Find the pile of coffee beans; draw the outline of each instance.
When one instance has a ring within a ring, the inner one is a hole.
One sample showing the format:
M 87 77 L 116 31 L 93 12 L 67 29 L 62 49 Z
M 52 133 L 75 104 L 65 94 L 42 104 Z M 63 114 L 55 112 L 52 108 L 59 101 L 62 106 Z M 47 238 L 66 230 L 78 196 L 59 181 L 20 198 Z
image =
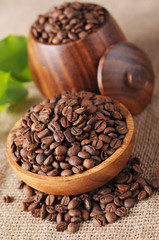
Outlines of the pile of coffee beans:
M 128 215 L 129 209 L 134 207 L 137 202 L 145 199 L 152 195 L 154 188 L 159 189 L 159 179 L 155 178 L 152 181 L 152 188 L 149 183 L 145 178 L 141 177 L 142 170 L 141 169 L 139 159 L 135 157 L 131 157 L 127 165 L 118 176 L 108 183 L 101 187 L 93 191 L 84 194 L 71 196 L 66 195 L 64 196 L 51 195 L 40 192 L 26 185 L 22 182 L 19 182 L 18 187 L 19 188 L 23 189 L 24 195 L 28 198 L 23 202 L 21 203 L 21 207 L 22 211 L 30 211 L 34 217 L 56 222 L 56 231 L 63 231 L 67 229 L 69 232 L 74 233 L 78 231 L 80 222 L 86 221 L 92 219 L 95 226 L 100 227 L 104 225 L 109 223 L 113 223 L 119 219 L 124 217 Z
M 40 104 L 32 107 L 21 120 L 19 128 L 14 131 L 10 145 L 12 158 L 24 169 L 41 175 L 56 176 L 67 176 L 85 171 L 99 164 L 115 152 L 121 145 L 127 131 L 127 126 L 124 114 L 110 98 L 100 97 L 93 93 L 82 91 L 80 92 L 67 92 L 59 95 L 49 100 L 45 100 Z
M 57 44 L 66 43 L 87 37 L 88 34 L 95 31 L 98 28 L 106 21 L 107 11 L 102 7 L 98 5 L 86 3 L 74 2 L 71 3 L 67 2 L 57 7 L 53 7 L 50 11 L 43 15 L 39 15 L 38 19 L 35 22 L 32 26 L 31 30 L 33 35 L 35 39 L 37 39 L 41 42 L 52 44 Z

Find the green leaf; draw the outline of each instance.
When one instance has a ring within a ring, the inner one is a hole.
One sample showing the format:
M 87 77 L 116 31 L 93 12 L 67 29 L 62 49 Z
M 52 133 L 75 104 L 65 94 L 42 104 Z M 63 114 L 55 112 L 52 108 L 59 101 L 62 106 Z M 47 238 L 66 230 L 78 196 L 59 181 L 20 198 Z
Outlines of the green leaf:
M 9 36 L 4 39 L 0 41 L 0 70 L 7 71 L 5 72 L 9 72 L 12 74 L 20 72 L 26 66 L 27 62 L 27 40 L 25 37 L 9 35 Z
M 0 110 L 1 110 L 8 104 L 13 104 L 17 103 L 21 101 L 25 98 L 27 94 L 27 90 L 24 88 L 23 83 L 20 82 L 15 79 L 9 74 L 5 72 L 0 71 L 0 86 L 3 81 L 3 89 L 0 93 Z
M 12 74 L 13 77 L 22 82 L 28 82 L 32 81 L 32 78 L 28 64 L 27 64 L 23 70 L 21 72 Z

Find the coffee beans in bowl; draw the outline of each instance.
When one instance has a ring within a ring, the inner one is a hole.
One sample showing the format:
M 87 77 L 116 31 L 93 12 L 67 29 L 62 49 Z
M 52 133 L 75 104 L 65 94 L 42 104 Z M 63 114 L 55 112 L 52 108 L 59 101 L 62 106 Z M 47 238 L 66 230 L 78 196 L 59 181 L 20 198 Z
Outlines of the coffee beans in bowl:
M 10 146 L 11 156 L 23 169 L 37 174 L 49 176 L 67 176 L 79 173 L 81 173 L 94 167 L 106 160 L 120 147 L 128 130 L 124 114 L 112 99 L 103 97 L 90 92 L 80 91 L 82 92 L 67 92 L 56 96 L 49 100 L 44 100 L 42 103 L 32 107 L 30 109 L 22 119 L 18 128 L 13 134 Z
M 63 4 L 62 4 L 57 7 L 53 7 L 50 11 L 44 14 L 39 16 L 38 18 L 32 26 L 31 31 L 34 38 L 41 42 L 52 44 L 62 44 L 66 43 L 87 37 L 90 33 L 94 32 L 98 28 L 106 21 L 107 12 L 104 8 L 100 6 L 95 4 L 75 2 L 68 2 Z

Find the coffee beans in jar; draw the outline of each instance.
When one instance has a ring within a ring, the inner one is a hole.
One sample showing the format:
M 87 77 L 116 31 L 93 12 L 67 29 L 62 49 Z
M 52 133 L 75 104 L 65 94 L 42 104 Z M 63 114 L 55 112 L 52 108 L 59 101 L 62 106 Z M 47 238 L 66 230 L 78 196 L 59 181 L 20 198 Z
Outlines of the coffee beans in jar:
M 48 12 L 44 14 L 39 16 L 38 18 L 32 26 L 31 30 L 33 37 L 41 42 L 52 44 L 63 44 L 80 39 L 86 38 L 89 34 L 95 31 L 106 21 L 107 13 L 106 9 L 100 6 L 95 4 L 75 2 L 68 2 L 53 8 Z
M 45 100 L 38 105 L 31 107 L 30 109 L 21 120 L 19 127 L 12 135 L 11 150 L 12 158 L 25 170 L 42 175 L 53 176 L 67 176 L 85 171 L 92 168 L 108 158 L 121 146 L 125 136 L 128 131 L 125 116 L 112 99 L 103 97 L 90 92 L 80 91 L 82 92 L 68 92 L 58 95 L 50 100 Z M 134 166 L 138 171 L 140 170 L 138 166 Z

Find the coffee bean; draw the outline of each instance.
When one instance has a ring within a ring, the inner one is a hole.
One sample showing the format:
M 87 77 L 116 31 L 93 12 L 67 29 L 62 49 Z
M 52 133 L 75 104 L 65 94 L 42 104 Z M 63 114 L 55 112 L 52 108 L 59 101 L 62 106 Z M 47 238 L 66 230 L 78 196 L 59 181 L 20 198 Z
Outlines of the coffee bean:
M 151 186 L 155 189 L 159 189 L 159 178 L 153 178 L 151 181 Z
M 65 222 L 59 222 L 56 226 L 56 230 L 60 232 L 62 232 L 66 230 L 67 228 L 67 223 Z
M 105 216 L 108 223 L 114 223 L 117 219 L 117 215 L 113 212 L 106 212 Z
M 147 196 L 146 192 L 147 191 L 143 190 L 138 194 L 138 199 L 139 201 L 144 200 Z
M 13 200 L 13 198 L 8 195 L 2 197 L 2 202 L 5 203 L 11 203 Z
M 94 161 L 91 159 L 86 159 L 83 161 L 83 165 L 86 169 L 90 169 L 94 167 Z
M 127 208 L 133 208 L 135 204 L 135 200 L 131 198 L 129 198 L 124 201 L 124 206 Z
M 104 213 L 101 211 L 93 211 L 90 213 L 90 217 L 93 217 L 98 215 L 102 215 Z
M 115 204 L 113 203 L 108 203 L 105 208 L 105 211 L 108 212 L 115 212 L 116 208 L 117 208 Z
M 117 187 L 120 191 L 125 192 L 128 190 L 129 190 L 130 186 L 125 184 L 117 184 Z
M 104 195 L 100 198 L 100 202 L 105 204 L 109 203 L 113 201 L 113 195 L 111 194 L 106 194 Z
M 75 166 L 80 165 L 81 161 L 81 159 L 80 158 L 76 156 L 73 156 L 69 158 L 69 164 L 73 166 Z
M 27 210 L 27 206 L 26 202 L 21 202 L 21 211 L 26 211 Z
M 106 221 L 104 216 L 102 215 L 98 215 L 93 218 L 93 222 L 96 227 L 100 227 L 104 225 Z
M 126 216 L 127 212 L 127 211 L 125 207 L 119 207 L 121 208 L 117 208 L 115 211 L 115 213 L 118 217 L 122 217 Z
M 119 198 L 122 200 L 129 198 L 132 194 L 132 192 L 130 191 L 128 191 L 124 193 L 120 195 L 119 194 Z
M 55 201 L 55 196 L 53 195 L 47 195 L 46 199 L 45 200 L 46 205 L 53 205 L 53 204 Z
M 23 192 L 26 197 L 29 197 L 33 195 L 34 194 L 34 190 L 30 187 L 28 185 L 24 185 L 23 188 Z
M 69 215 L 73 217 L 80 217 L 81 216 L 81 212 L 77 209 L 70 209 L 68 212 Z
M 144 189 L 148 194 L 150 197 L 152 194 L 152 190 L 150 186 L 146 185 L 145 184 Z
M 79 224 L 77 223 L 71 223 L 73 222 L 69 223 L 67 228 L 68 232 L 73 233 L 77 232 L 79 229 Z
M 59 155 L 62 156 L 66 154 L 67 150 L 66 146 L 60 145 L 57 147 L 56 146 L 55 153 L 54 151 L 55 155 Z
M 81 204 L 81 199 L 77 197 L 74 198 L 69 202 L 68 207 L 69 211 L 71 209 L 75 209 L 79 207 Z
M 138 182 L 134 182 L 131 186 L 130 190 L 133 191 L 137 190 L 139 187 L 139 183 Z
M 24 170 L 28 171 L 31 170 L 32 166 L 29 162 L 24 162 L 21 166 Z
M 61 176 L 69 176 L 73 174 L 73 172 L 71 170 L 67 169 L 65 171 L 64 169 L 61 173 Z

